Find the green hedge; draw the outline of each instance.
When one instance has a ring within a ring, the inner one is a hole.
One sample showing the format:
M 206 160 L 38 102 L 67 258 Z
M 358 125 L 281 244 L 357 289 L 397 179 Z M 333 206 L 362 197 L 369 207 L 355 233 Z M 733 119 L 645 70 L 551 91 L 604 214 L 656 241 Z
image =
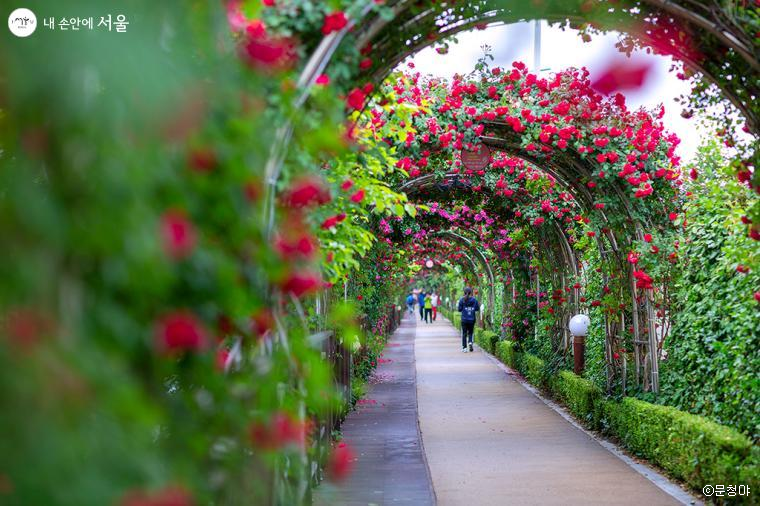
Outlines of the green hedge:
M 566 406 L 574 416 L 581 420 L 588 426 L 597 428 L 599 421 L 599 411 L 598 407 L 603 397 L 603 392 L 592 382 L 586 379 L 580 377 L 568 371 L 561 371 L 550 379 L 550 389 L 552 394 Z
M 516 355 L 513 342 L 511 341 L 500 341 L 497 345 L 495 354 L 500 361 L 509 366 L 516 369 L 517 368 Z
M 500 361 L 522 373 L 530 383 L 546 390 L 564 405 L 585 425 L 614 437 L 635 454 L 642 456 L 684 481 L 698 491 L 706 484 L 745 484 L 756 490 L 760 487 L 759 477 L 760 448 L 743 434 L 702 417 L 684 412 L 672 407 L 654 404 L 632 398 L 626 398 L 621 401 L 606 399 L 602 391 L 590 381 L 565 370 L 548 377 L 544 362 L 533 354 L 516 352 L 512 341 L 499 341 L 495 347 L 495 354 Z M 481 333 L 482 342 L 486 333 Z
M 454 326 L 458 329 L 461 330 L 461 314 L 456 312 L 452 312 L 451 316 L 449 319 Z
M 499 335 L 492 331 L 476 328 L 474 338 L 475 342 L 482 348 L 492 354 L 496 354 L 495 353 L 496 346 L 499 340 Z
M 626 398 L 619 402 L 604 400 L 598 403 L 601 414 L 600 425 L 603 430 L 619 438 L 625 446 L 660 466 L 697 489 L 707 484 L 746 484 L 757 491 L 758 483 L 760 455 L 757 447 L 744 435 L 730 428 L 720 425 L 700 416 L 687 413 L 672 407 L 653 404 L 633 398 Z

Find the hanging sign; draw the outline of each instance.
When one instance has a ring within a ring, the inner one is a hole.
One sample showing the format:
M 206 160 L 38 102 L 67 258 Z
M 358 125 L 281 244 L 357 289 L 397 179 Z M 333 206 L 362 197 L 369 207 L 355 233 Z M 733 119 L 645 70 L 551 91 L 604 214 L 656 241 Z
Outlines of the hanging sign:
M 487 167 L 490 162 L 490 149 L 484 144 L 480 144 L 476 150 L 472 151 L 464 149 L 460 153 L 462 164 L 466 169 L 478 171 Z

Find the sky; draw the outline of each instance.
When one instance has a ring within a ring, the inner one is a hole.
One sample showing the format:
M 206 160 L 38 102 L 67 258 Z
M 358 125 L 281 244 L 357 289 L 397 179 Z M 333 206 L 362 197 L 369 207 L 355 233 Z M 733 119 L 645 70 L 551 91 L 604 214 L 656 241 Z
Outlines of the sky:
M 490 66 L 509 67 L 516 60 L 524 62 L 534 72 L 534 22 L 523 22 L 509 25 L 491 26 L 485 30 L 478 30 L 458 34 L 456 43 L 450 43 L 448 54 L 439 55 L 433 47 L 428 47 L 405 61 L 400 67 L 411 61 L 419 73 L 450 78 L 455 74 L 469 73 L 483 53 L 482 45 L 490 46 L 494 59 Z M 650 110 L 665 105 L 665 115 L 663 119 L 666 129 L 676 133 L 682 141 L 676 152 L 686 162 L 691 159 L 699 146 L 701 139 L 696 119 L 687 120 L 681 117 L 682 107 L 673 100 L 689 92 L 689 83 L 680 80 L 669 70 L 673 62 L 669 57 L 650 55 L 640 51 L 633 54 L 632 58 L 638 61 L 651 61 L 652 68 L 643 86 L 638 90 L 625 92 L 629 109 L 636 109 L 642 106 Z M 575 30 L 551 27 L 545 22 L 541 22 L 541 40 L 540 65 L 542 72 L 551 73 L 570 67 L 587 67 L 593 80 L 615 59 L 625 60 L 626 56 L 618 52 L 614 45 L 619 36 L 614 33 L 594 36 L 590 42 L 583 42 Z

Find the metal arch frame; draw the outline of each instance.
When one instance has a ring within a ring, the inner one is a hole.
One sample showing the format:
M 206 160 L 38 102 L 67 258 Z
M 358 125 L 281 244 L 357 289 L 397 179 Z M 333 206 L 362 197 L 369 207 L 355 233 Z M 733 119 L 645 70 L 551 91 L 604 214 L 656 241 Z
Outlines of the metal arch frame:
M 654 312 L 646 292 L 641 305 L 637 299 L 635 283 L 632 267 L 628 267 L 630 286 L 634 349 L 636 361 L 636 380 L 656 393 L 659 391 L 659 364 L 658 347 L 654 330 Z M 521 147 L 509 139 L 486 136 L 481 138 L 485 145 L 506 151 L 530 162 L 550 174 L 568 189 L 579 204 L 587 210 L 591 209 L 592 198 L 590 192 L 573 176 L 576 174 L 587 178 L 591 178 L 591 171 L 586 169 L 586 165 L 594 162 L 580 160 L 567 151 L 562 160 L 571 164 L 574 170 L 570 171 L 555 160 L 542 160 L 524 153 Z M 630 241 L 632 237 L 643 238 L 643 224 L 638 220 L 634 220 L 630 200 L 617 184 L 612 187 L 623 207 L 632 225 L 633 230 L 627 231 L 626 238 Z M 641 338 L 640 312 L 643 306 L 646 316 L 648 343 Z M 612 253 L 618 258 L 618 262 L 622 264 L 617 246 L 617 241 L 613 233 L 610 231 L 606 234 L 613 248 Z M 483 122 L 504 132 L 512 133 L 507 124 L 502 122 Z M 612 352 L 608 350 L 609 359 L 606 363 L 611 363 Z M 606 213 L 602 212 L 603 219 L 609 223 Z M 604 251 L 598 241 L 600 254 L 604 255 Z M 649 374 L 645 374 L 648 364 Z M 644 373 L 640 379 L 640 372 Z M 611 372 L 608 368 L 608 377 Z
M 495 278 L 489 262 L 481 250 L 469 239 L 459 234 L 448 230 L 432 232 L 428 235 L 433 236 L 449 237 L 463 244 L 468 247 L 479 261 L 488 277 L 489 299 L 489 318 L 485 318 L 491 323 L 490 315 L 493 310 L 495 301 L 495 291 L 494 287 L 495 283 Z M 477 270 L 474 271 L 477 275 Z
M 297 80 L 297 87 L 300 91 L 294 103 L 300 106 L 306 102 L 317 75 L 324 70 L 347 33 L 371 12 L 371 5 L 363 5 L 358 15 L 342 30 L 330 34 L 323 39 L 312 54 Z M 285 157 L 285 148 L 292 138 L 293 122 L 291 116 L 277 130 L 265 168 L 266 176 L 266 194 L 263 200 L 266 237 L 271 237 L 274 225 L 274 215 L 277 183 Z M 647 4 L 695 27 L 708 31 L 727 47 L 735 50 L 754 69 L 758 68 L 758 59 L 730 30 L 722 29 L 707 19 L 668 0 L 642 0 Z M 724 96 L 745 116 L 752 132 L 757 135 L 760 130 L 760 123 L 735 92 L 725 86 L 721 86 L 717 79 L 700 64 L 683 57 L 685 63 L 703 74 L 706 80 L 718 86 Z M 494 5 L 491 9 L 487 8 L 473 15 L 467 20 L 446 24 L 443 28 L 451 28 L 445 33 L 441 33 L 441 38 L 452 35 L 481 23 L 506 22 L 505 18 L 507 13 L 504 7 Z M 375 38 L 391 22 L 378 16 L 371 20 L 366 29 L 360 29 L 358 40 L 366 43 Z M 421 38 L 410 42 L 399 53 L 401 58 L 435 42 Z M 650 345 L 653 386 L 654 392 L 658 390 L 656 343 L 652 345 L 652 333 L 650 327 Z M 414 3 L 409 0 L 401 0 L 391 5 L 394 20 Z M 579 18 L 573 15 L 540 13 L 527 19 L 544 18 L 565 20 Z M 441 10 L 432 8 L 406 22 L 418 24 L 426 17 L 441 15 Z M 372 74 L 374 78 L 381 79 L 390 71 L 391 65 L 385 65 Z M 634 327 L 637 327 L 638 308 L 634 307 Z M 636 224 L 635 236 L 642 235 L 640 224 Z M 741 90 L 751 96 L 752 90 L 743 86 Z M 651 304 L 647 304 L 646 311 L 652 314 Z M 610 237 L 611 244 L 615 244 L 614 237 Z M 636 306 L 635 287 L 633 301 Z
M 516 140 L 509 139 L 514 134 L 505 122 L 484 122 L 488 125 L 507 134 L 503 137 L 481 136 L 481 141 L 488 146 L 501 150 L 535 165 L 553 177 L 568 191 L 586 212 L 591 212 L 594 198 L 579 178 L 590 178 L 591 171 L 587 166 L 593 163 L 573 156 L 573 152 L 567 152 L 563 159 L 572 169 L 556 160 L 542 160 L 525 152 Z M 647 296 L 641 305 L 637 299 L 635 284 L 632 275 L 633 270 L 629 268 L 632 322 L 634 335 L 636 366 L 635 370 L 637 383 L 642 381 L 655 392 L 659 391 L 658 350 L 654 328 L 653 310 Z M 633 237 L 643 238 L 643 224 L 634 219 L 630 201 L 622 189 L 615 185 L 613 190 L 621 203 L 632 226 L 632 230 L 624 230 L 628 242 Z M 615 372 L 613 365 L 613 352 L 615 335 L 611 335 L 611 323 L 605 314 L 605 349 L 608 383 L 612 382 Z M 409 193 L 427 183 L 435 181 L 440 177 L 431 173 L 405 182 L 396 190 Z M 564 231 L 560 231 L 557 235 L 562 243 L 561 248 L 569 255 L 568 261 L 574 274 L 578 274 L 576 257 L 568 243 Z M 611 230 L 605 233 L 612 247 L 611 251 L 621 265 L 628 267 L 622 262 L 614 233 Z M 646 345 L 641 337 L 641 329 L 640 314 L 642 307 L 646 313 L 649 341 Z M 601 238 L 597 237 L 596 242 L 602 259 L 606 259 L 609 252 L 604 249 Z M 444 180 L 459 179 L 461 174 L 448 173 L 443 175 Z M 610 222 L 604 210 L 593 210 L 602 214 L 604 222 Z M 577 288 L 573 293 L 576 310 L 579 297 Z M 491 305 L 495 301 L 491 292 Z
M 466 259 L 468 264 L 476 278 L 478 277 L 478 272 L 477 263 L 473 260 L 471 256 L 465 252 L 460 252 L 461 255 Z M 464 268 L 468 268 L 467 267 L 464 262 L 458 259 L 457 259 L 457 263 Z M 434 235 L 438 236 L 438 234 L 431 233 L 427 236 L 429 237 Z
M 340 31 L 331 33 L 323 38 L 308 60 L 297 81 L 297 89 L 301 90 L 295 102 L 297 108 L 305 103 L 318 75 L 324 70 L 347 33 L 352 29 L 371 12 L 371 5 L 360 5 L 364 2 L 356 2 L 355 7 L 362 6 L 358 15 L 353 19 Z M 288 118 L 277 130 L 265 168 L 266 180 L 266 194 L 263 200 L 266 237 L 271 236 L 274 224 L 274 203 L 276 195 L 276 186 L 285 156 L 285 148 L 292 138 L 293 130 L 292 118 Z M 655 8 L 708 31 L 742 56 L 752 68 L 758 68 L 757 57 L 729 32 L 717 29 L 709 20 L 678 5 L 669 0 L 642 0 Z M 394 16 L 390 21 L 378 16 L 372 19 L 369 24 L 361 27 L 358 36 L 358 46 L 362 47 L 371 41 L 394 20 L 412 6 L 412 0 L 400 0 L 390 5 Z M 707 80 L 718 86 L 724 95 L 746 118 L 752 131 L 757 135 L 760 131 L 760 119 L 754 117 L 738 97 L 727 88 L 720 85 L 715 77 L 696 62 L 683 59 L 686 63 L 701 72 Z M 497 22 L 506 23 L 506 19 L 498 19 L 497 14 L 506 15 L 504 6 L 483 10 L 480 15 L 462 23 L 445 25 L 453 29 L 441 34 L 441 39 L 483 23 L 495 24 Z M 377 81 L 382 80 L 402 58 L 420 50 L 437 41 L 422 38 L 423 43 L 415 45 L 409 43 L 397 60 L 378 69 L 372 74 L 372 78 Z M 544 12 L 540 18 L 557 21 L 576 20 L 585 21 L 582 17 L 574 15 L 551 14 Z M 438 16 L 442 11 L 434 7 L 409 21 L 417 23 L 426 16 Z
M 444 30 L 438 32 L 440 36 L 433 40 L 423 37 L 407 41 L 406 47 L 396 56 L 372 73 L 373 79 L 381 80 L 407 56 L 417 52 L 443 39 L 485 23 L 489 25 L 505 24 L 538 19 L 545 19 L 551 22 L 571 21 L 579 24 L 587 22 L 585 18 L 574 13 L 568 14 L 545 12 L 538 12 L 532 17 L 525 17 L 507 12 L 508 7 L 492 5 L 495 2 L 482 2 L 492 4 L 491 8 L 485 8 L 477 15 L 456 23 L 451 23 L 443 26 Z M 760 67 L 757 58 L 746 46 L 729 32 L 718 30 L 707 19 L 680 6 L 669 0 L 641 0 L 661 12 L 691 24 L 697 29 L 706 30 L 726 46 L 735 50 L 755 71 Z M 703 75 L 707 81 L 719 88 L 724 96 L 741 112 L 755 135 L 760 134 L 760 118 L 756 117 L 731 89 L 721 85 L 718 78 L 708 71 L 705 66 L 693 59 L 681 54 L 680 60 Z M 370 36 L 359 38 L 361 48 L 391 22 L 380 19 L 378 25 L 365 32 Z M 440 15 L 441 11 L 431 8 L 425 12 L 406 21 L 406 25 L 414 25 L 418 27 L 423 19 Z M 404 9 L 394 9 L 394 20 Z M 748 97 L 753 94 L 751 89 L 743 88 Z M 627 32 L 618 26 L 614 27 L 621 32 Z M 401 0 L 396 5 L 408 3 Z M 653 9 L 652 14 L 657 14 Z M 512 18 L 507 17 L 512 14 Z

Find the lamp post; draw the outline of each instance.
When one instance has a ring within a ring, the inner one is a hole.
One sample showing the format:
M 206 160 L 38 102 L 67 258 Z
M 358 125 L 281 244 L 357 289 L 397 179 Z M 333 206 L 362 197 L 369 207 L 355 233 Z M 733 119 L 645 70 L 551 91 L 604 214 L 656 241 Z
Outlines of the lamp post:
M 589 317 L 583 314 L 579 314 L 574 316 L 570 319 L 568 327 L 573 337 L 574 373 L 578 375 L 581 375 L 584 369 L 585 363 L 585 338 L 587 334 L 590 321 Z

